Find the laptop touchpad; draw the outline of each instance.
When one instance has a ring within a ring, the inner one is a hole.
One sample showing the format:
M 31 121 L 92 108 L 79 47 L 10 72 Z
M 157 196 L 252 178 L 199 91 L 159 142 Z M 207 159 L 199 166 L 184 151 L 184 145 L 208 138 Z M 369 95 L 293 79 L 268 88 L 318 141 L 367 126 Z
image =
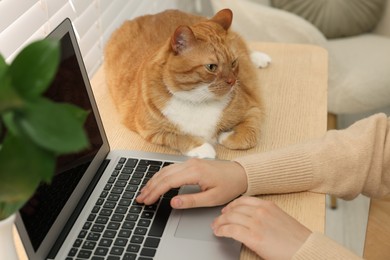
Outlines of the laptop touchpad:
M 214 235 L 212 230 L 211 225 L 215 218 L 221 214 L 221 210 L 223 206 L 218 207 L 202 208 L 189 209 L 185 209 L 181 210 L 180 214 L 180 220 L 177 228 L 175 233 L 175 237 L 198 240 L 209 241 L 233 240 L 225 238 L 219 238 Z M 180 190 L 180 194 L 196 193 L 200 191 L 199 186 L 195 185 L 189 185 L 184 187 Z
M 217 241 L 221 239 L 215 236 L 211 228 L 211 224 L 218 215 L 219 217 L 222 207 L 216 207 L 214 208 L 203 208 L 189 209 L 181 210 L 181 214 L 179 223 L 175 233 L 176 237 L 199 240 L 213 241 Z

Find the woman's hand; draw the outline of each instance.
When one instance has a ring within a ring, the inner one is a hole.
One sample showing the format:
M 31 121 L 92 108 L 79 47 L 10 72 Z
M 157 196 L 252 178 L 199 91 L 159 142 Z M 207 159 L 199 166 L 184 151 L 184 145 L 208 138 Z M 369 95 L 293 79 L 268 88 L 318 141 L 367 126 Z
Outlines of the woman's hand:
M 239 241 L 255 252 L 257 254 L 265 259 L 291 259 L 310 235 L 311 231 L 301 224 L 296 220 L 282 210 L 272 202 L 252 197 L 245 196 L 235 200 L 222 209 L 222 215 L 215 219 L 212 225 L 215 235 L 221 237 L 229 237 Z
M 149 205 L 154 203 L 162 195 L 171 189 L 180 187 L 184 185 L 199 185 L 201 192 L 190 194 L 176 195 L 171 201 L 172 208 L 188 208 L 214 206 L 225 204 L 245 192 L 247 188 L 247 177 L 245 171 L 241 165 L 235 162 L 229 161 L 219 161 L 195 159 L 190 159 L 183 163 L 170 165 L 162 169 L 158 172 L 150 179 L 137 198 L 137 202 Z

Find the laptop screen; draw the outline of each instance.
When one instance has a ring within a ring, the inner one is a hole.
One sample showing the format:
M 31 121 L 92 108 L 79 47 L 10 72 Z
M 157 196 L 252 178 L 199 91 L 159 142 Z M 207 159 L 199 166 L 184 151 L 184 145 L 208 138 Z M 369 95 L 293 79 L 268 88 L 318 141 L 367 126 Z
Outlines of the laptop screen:
M 90 144 L 88 148 L 80 152 L 59 157 L 57 161 L 55 174 L 50 184 L 42 184 L 36 191 L 36 192 L 20 211 L 20 216 L 23 222 L 25 230 L 28 236 L 34 251 L 38 249 L 52 227 L 55 223 L 61 212 L 70 199 L 72 194 L 79 185 L 91 163 L 104 144 L 105 140 L 105 136 L 100 131 L 97 120 L 92 106 L 86 84 L 89 84 L 85 71 L 79 52 L 71 38 L 70 32 L 66 32 L 60 39 L 61 47 L 61 59 L 58 71 L 54 80 L 44 96 L 54 101 L 72 103 L 90 112 L 85 123 L 85 129 L 89 139 Z M 94 173 L 89 173 L 90 177 L 84 179 L 84 189 L 86 184 L 91 178 Z M 75 207 L 77 202 L 72 202 L 70 208 Z

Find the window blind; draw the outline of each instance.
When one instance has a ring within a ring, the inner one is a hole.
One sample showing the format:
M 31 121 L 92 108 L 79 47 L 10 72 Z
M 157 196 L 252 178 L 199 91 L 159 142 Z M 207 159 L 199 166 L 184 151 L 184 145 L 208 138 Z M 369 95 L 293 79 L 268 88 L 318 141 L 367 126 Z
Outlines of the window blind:
M 122 24 L 124 20 L 131 19 L 140 15 L 156 13 L 166 9 L 171 9 L 178 8 L 189 11 L 194 10 L 195 2 L 190 0 L 105 0 L 0 0 L 0 52 L 5 59 L 10 62 L 22 48 L 32 41 L 44 38 L 49 33 L 66 18 L 70 18 L 74 26 L 80 47 L 87 70 L 90 78 L 103 62 L 103 49 L 105 44 L 113 31 Z

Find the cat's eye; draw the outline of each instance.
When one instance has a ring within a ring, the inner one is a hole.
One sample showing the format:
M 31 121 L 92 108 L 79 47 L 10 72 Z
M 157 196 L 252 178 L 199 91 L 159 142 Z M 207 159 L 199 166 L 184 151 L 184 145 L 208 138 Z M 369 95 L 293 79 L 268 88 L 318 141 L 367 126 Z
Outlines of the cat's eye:
M 218 66 L 219 65 L 213 64 L 206 64 L 205 67 L 208 71 L 213 72 L 215 72 L 217 70 Z
M 237 66 L 238 62 L 238 60 L 236 59 L 232 62 L 231 67 L 234 68 Z

